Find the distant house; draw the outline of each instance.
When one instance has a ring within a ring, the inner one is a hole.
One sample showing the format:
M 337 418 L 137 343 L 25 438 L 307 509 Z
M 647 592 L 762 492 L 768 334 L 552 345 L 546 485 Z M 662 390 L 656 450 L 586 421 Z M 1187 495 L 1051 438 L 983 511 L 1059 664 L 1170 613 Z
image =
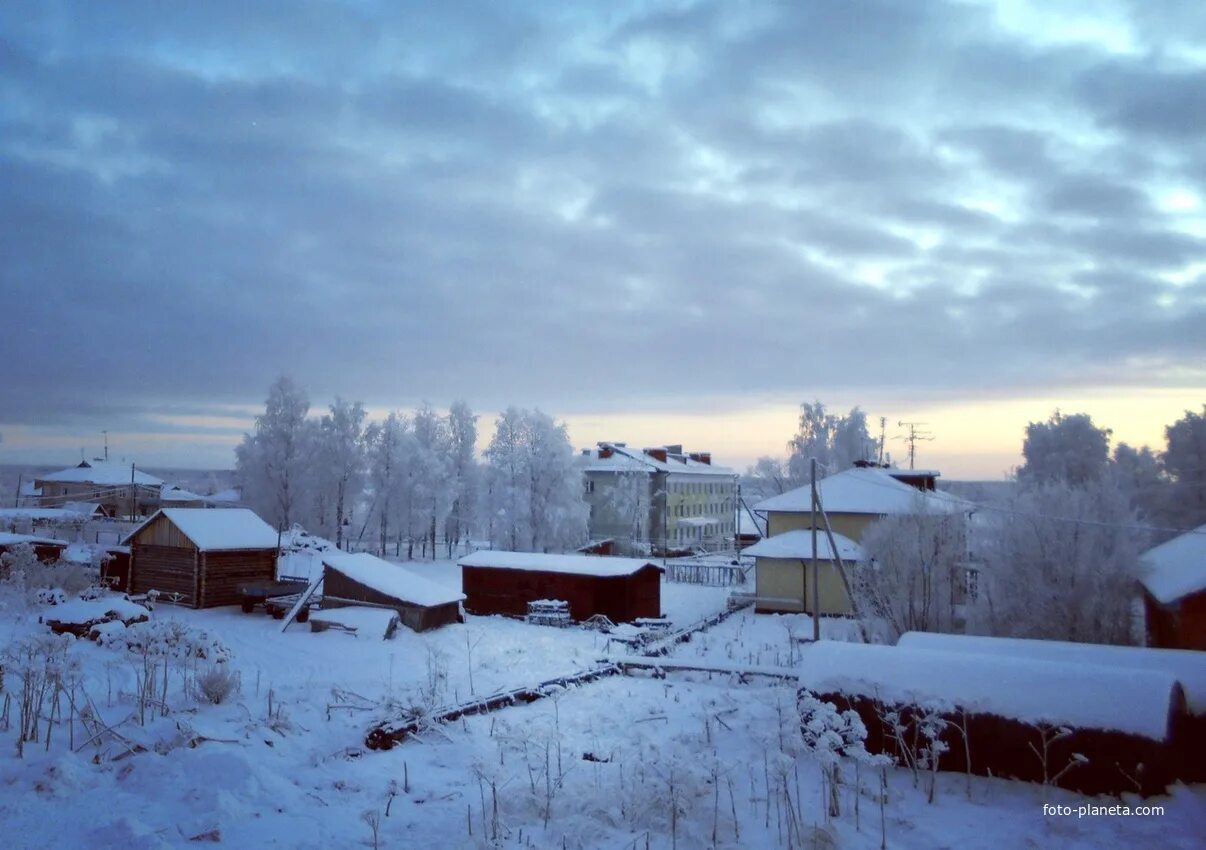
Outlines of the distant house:
M 8 553 L 19 546 L 26 545 L 31 547 L 36 558 L 43 563 L 49 563 L 59 559 L 69 544 L 64 541 L 32 535 L 0 532 L 0 555 Z
M 160 505 L 165 508 L 203 508 L 210 507 L 212 503 L 210 499 L 174 485 L 163 485 L 160 490 Z
M 887 516 L 916 513 L 922 511 L 951 514 L 968 513 L 973 509 L 973 504 L 932 488 L 938 472 L 856 467 L 820 479 L 816 487 L 833 531 L 859 542 L 872 522 Z M 772 536 L 791 530 L 811 528 L 811 487 L 806 485 L 757 503 L 752 509 L 766 517 L 767 535 Z
M 743 550 L 743 554 L 755 556 L 756 612 L 799 612 L 816 613 L 818 609 L 814 602 L 812 581 L 813 535 L 812 530 L 793 530 L 763 539 Z M 824 615 L 847 615 L 853 612 L 853 606 L 828 537 L 822 529 L 816 536 L 817 583 L 820 597 L 819 614 Z M 864 559 L 863 551 L 854 541 L 835 533 L 834 541 L 837 545 L 837 554 L 848 571 Z
M 1146 571 L 1141 581 L 1144 590 L 1145 610 L 1149 645 L 1164 648 L 1206 650 L 1206 524 L 1151 549 L 1142 556 Z
M 138 470 L 132 465 L 99 460 L 83 461 L 76 466 L 34 478 L 34 485 L 41 493 L 37 501 L 41 507 L 59 507 L 68 502 L 91 502 L 101 505 L 107 515 L 117 517 L 141 517 L 152 513 L 160 507 L 160 491 L 164 483 L 161 479 Z
M 457 622 L 459 618 L 459 603 L 466 599 L 464 594 L 444 587 L 406 568 L 366 553 L 351 554 L 342 552 L 321 554 L 323 569 L 323 608 L 350 606 L 369 606 L 397 610 L 403 624 L 418 632 Z
M 732 544 L 736 522 L 736 474 L 729 468 L 713 465 L 711 452 L 684 452 L 682 444 L 635 449 L 622 442 L 600 442 L 595 449 L 584 449 L 581 455 L 586 482 L 586 500 L 590 507 L 589 533 L 592 541 L 613 540 L 618 553 L 633 555 L 661 554 L 727 547 Z
M 660 592 L 662 568 L 650 560 L 582 555 L 539 554 L 491 550 L 483 550 L 460 559 L 466 610 L 478 614 L 525 615 L 529 601 L 561 600 L 569 603 L 571 618 L 581 621 L 601 613 L 616 623 L 661 616 Z
M 158 511 L 122 541 L 131 548 L 129 591 L 136 594 L 156 590 L 166 599 L 178 594 L 180 603 L 196 608 L 239 604 L 238 587 L 245 582 L 275 579 L 278 533 L 249 509 L 205 509 L 167 508 Z
M 818 480 L 817 493 L 838 545 L 838 555 L 848 565 L 865 560 L 859 545 L 871 524 L 885 517 L 926 512 L 967 517 L 975 506 L 968 502 L 935 489 L 936 471 L 890 469 L 861 465 Z M 812 557 L 811 538 L 812 519 L 811 486 L 804 486 L 759 502 L 752 509 L 766 519 L 766 536 L 761 542 L 743 550 L 743 554 L 755 555 L 757 596 L 767 598 L 756 603 L 758 611 L 814 611 L 808 566 Z M 853 614 L 852 603 L 830 549 L 823 522 L 818 518 L 818 580 L 820 587 L 820 614 Z

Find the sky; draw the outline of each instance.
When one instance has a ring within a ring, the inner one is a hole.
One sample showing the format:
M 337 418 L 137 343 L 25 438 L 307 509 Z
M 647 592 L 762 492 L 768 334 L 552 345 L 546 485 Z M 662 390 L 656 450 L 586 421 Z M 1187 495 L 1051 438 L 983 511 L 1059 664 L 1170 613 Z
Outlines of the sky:
M 1160 446 L 1163 426 L 1206 401 L 1206 16 L 1198 0 L 1071 2 L 632 2 L 547 4 L 334 2 L 13 2 L 0 6 L 0 462 L 68 463 L 99 450 L 106 429 L 115 452 L 148 465 L 225 467 L 276 376 L 293 376 L 319 408 L 341 395 L 378 411 L 468 400 L 488 437 L 494 410 L 536 406 L 566 421 L 578 447 L 600 440 L 690 444 L 736 467 L 783 452 L 802 400 L 886 417 L 889 450 L 902 455 L 899 421 L 922 421 L 935 439 L 920 446 L 918 460 L 956 478 L 999 478 L 1017 463 L 1025 424 L 1061 410 L 1089 412 L 1119 440 Z

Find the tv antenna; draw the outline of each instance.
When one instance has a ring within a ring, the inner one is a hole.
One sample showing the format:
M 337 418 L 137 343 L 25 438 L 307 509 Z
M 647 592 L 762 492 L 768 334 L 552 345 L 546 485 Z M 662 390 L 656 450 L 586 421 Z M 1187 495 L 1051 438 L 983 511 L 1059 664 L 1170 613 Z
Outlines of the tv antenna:
M 919 427 L 928 424 L 924 422 L 910 421 L 898 421 L 898 427 L 907 427 L 908 431 L 906 436 L 903 437 L 908 446 L 909 469 L 914 469 L 915 457 L 916 443 L 920 441 L 932 441 L 935 439 L 931 432 L 924 430 Z

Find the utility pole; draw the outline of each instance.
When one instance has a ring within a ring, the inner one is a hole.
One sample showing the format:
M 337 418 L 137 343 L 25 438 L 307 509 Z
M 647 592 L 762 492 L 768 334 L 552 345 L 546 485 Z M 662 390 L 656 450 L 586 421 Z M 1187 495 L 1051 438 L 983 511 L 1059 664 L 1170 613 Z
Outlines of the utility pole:
M 898 426 L 908 428 L 908 434 L 904 438 L 908 446 L 909 468 L 914 470 L 916 443 L 920 441 L 933 441 L 934 438 L 930 432 L 923 430 L 918 427 L 928 423 L 922 422 L 898 421 Z
M 886 419 L 885 415 L 880 417 L 881 434 L 879 442 L 878 465 L 883 468 L 884 465 L 885 444 L 886 434 Z
M 817 463 L 815 457 L 810 459 L 811 507 L 811 528 L 812 550 L 811 568 L 812 574 L 812 602 L 813 638 L 814 642 L 820 640 L 819 597 L 819 585 L 817 547 L 818 540 L 817 519 L 818 498 L 816 486 L 816 467 Z
M 102 433 L 104 437 L 104 458 L 107 463 L 109 459 L 108 439 L 107 439 L 108 431 L 103 429 Z

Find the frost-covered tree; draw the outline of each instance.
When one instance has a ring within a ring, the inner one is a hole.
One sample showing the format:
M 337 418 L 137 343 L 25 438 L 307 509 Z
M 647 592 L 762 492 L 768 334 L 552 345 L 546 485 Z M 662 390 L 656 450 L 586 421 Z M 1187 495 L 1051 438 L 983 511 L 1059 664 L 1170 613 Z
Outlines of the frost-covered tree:
M 489 529 L 492 543 L 499 542 L 513 550 L 546 552 L 580 545 L 586 538 L 589 508 L 584 499 L 583 472 L 575 460 L 566 428 L 542 412 L 521 410 L 511 407 L 498 417 L 494 436 L 486 452 Z
M 1151 523 L 1162 523 L 1168 506 L 1170 486 L 1162 472 L 1159 458 L 1147 445 L 1137 449 L 1125 443 L 1119 443 L 1115 448 L 1111 465 L 1115 481 L 1127 496 L 1142 520 Z
M 967 613 L 966 573 L 968 566 L 968 516 L 963 513 L 939 513 L 928 509 L 919 494 L 916 512 L 886 517 L 875 522 L 867 530 L 860 544 L 868 561 L 853 572 L 852 587 L 861 615 L 886 623 L 893 640 L 906 631 L 952 632 L 960 630 Z
M 380 555 L 385 555 L 396 504 L 400 501 L 399 490 L 406 474 L 405 466 L 408 459 L 402 454 L 407 426 L 405 418 L 392 411 L 381 423 L 371 423 L 365 430 L 366 462 L 369 484 L 375 496 L 371 511 L 376 516 Z
M 438 527 L 446 518 L 453 504 L 455 483 L 450 453 L 451 441 L 447 421 L 425 403 L 415 414 L 412 421 L 415 454 L 413 464 L 414 499 L 421 523 L 424 554 L 429 547 L 433 558 L 435 554 Z
M 792 488 L 792 485 L 787 464 L 781 459 L 768 456 L 759 457 L 753 466 L 748 467 L 743 483 L 743 487 L 755 501 L 781 494 Z
M 477 418 L 465 401 L 457 401 L 452 404 L 448 418 L 450 468 L 453 481 L 453 501 L 446 525 L 447 556 L 451 557 L 454 547 L 469 536 L 474 520 L 475 508 L 478 497 L 478 472 L 475 450 L 477 438 Z
M 321 531 L 329 536 L 333 533 L 337 547 L 342 548 L 345 537 L 345 522 L 355 502 L 363 494 L 366 450 L 365 443 L 365 427 L 366 412 L 361 402 L 351 403 L 337 398 L 318 424 L 316 446 L 314 457 L 314 496 L 320 506 L 319 514 Z
M 826 474 L 840 472 L 851 466 L 854 461 L 873 457 L 875 446 L 868 433 L 865 413 L 856 406 L 845 416 L 828 413 L 823 402 L 802 403 L 797 433 L 788 443 L 788 473 L 793 487 L 808 482 L 809 476 L 810 458 L 816 458 Z
M 1057 409 L 1046 422 L 1032 422 L 1028 424 L 1022 450 L 1024 462 L 1017 472 L 1018 481 L 1039 484 L 1062 481 L 1079 487 L 1102 476 L 1108 468 L 1111 430 L 1096 427 L 1087 413 L 1066 415 Z
M 615 518 L 616 527 L 623 536 L 622 542 L 627 550 L 636 552 L 637 543 L 648 540 L 649 514 L 652 500 L 651 489 L 652 478 L 643 470 L 623 470 L 616 473 L 606 492 L 605 509 L 608 515 Z M 647 555 L 649 551 L 640 551 L 639 554 Z
M 485 453 L 489 488 L 488 492 L 489 538 L 492 546 L 501 543 L 514 552 L 529 538 L 530 518 L 530 495 L 527 491 L 531 458 L 527 448 L 528 444 L 526 411 L 510 407 L 496 419 L 495 433 Z
M 546 552 L 579 546 L 587 540 L 589 509 L 584 497 L 584 474 L 575 457 L 565 424 L 555 422 L 552 417 L 536 409 L 529 414 L 531 505 L 532 550 Z
M 1167 447 L 1162 456 L 1162 465 L 1171 482 L 1170 501 L 1170 518 L 1174 525 L 1187 528 L 1206 523 L 1206 404 L 1200 415 L 1191 411 L 1186 411 L 1185 416 L 1165 428 Z
M 281 377 L 271 387 L 263 415 L 256 416 L 254 433 L 244 435 L 242 443 L 236 448 L 236 470 L 245 501 L 268 522 L 279 528 L 287 527 L 301 518 L 316 426 L 306 418 L 309 410 L 309 401 L 305 392 L 286 377 Z
M 1132 607 L 1145 537 L 1138 529 L 1136 516 L 1124 492 L 1106 475 L 1077 486 L 1062 481 L 1021 487 L 1002 511 L 994 512 L 994 527 L 984 546 L 982 581 L 987 590 L 987 630 L 995 635 L 1114 644 L 1132 643 L 1137 636 L 1132 619 Z

